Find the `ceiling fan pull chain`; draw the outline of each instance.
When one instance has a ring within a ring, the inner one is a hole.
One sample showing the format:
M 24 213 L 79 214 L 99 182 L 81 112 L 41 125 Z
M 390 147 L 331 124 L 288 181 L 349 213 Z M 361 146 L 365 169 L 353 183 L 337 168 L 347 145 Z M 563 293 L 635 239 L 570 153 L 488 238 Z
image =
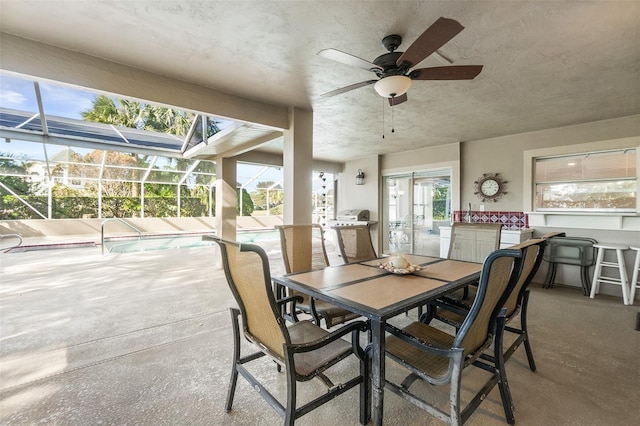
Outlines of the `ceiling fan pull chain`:
M 392 105 L 391 108 L 391 115 L 392 127 L 391 132 L 393 133 L 395 132 L 394 117 L 394 109 Z

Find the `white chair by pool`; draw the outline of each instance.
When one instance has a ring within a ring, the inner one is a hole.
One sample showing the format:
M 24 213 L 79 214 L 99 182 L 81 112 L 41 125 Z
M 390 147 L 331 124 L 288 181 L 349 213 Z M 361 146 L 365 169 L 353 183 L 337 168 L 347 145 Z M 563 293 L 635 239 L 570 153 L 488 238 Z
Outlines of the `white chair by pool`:
M 629 250 L 629 246 L 617 244 L 597 243 L 592 246 L 597 249 L 597 255 L 590 295 L 592 299 L 599 293 L 600 283 L 620 285 L 622 287 L 623 303 L 626 305 L 630 304 L 629 293 L 629 283 L 624 256 L 624 251 Z M 614 277 L 603 275 L 602 267 L 617 268 L 619 272 L 619 277 Z M 606 250 L 614 250 L 616 254 L 616 261 L 605 261 L 604 257 Z

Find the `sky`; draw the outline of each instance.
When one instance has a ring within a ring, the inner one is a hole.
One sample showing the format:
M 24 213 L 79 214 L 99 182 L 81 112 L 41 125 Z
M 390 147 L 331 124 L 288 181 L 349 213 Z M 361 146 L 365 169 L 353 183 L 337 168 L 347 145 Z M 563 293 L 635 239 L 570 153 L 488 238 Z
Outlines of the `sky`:
M 39 83 L 44 109 L 47 114 L 69 118 L 82 119 L 81 112 L 92 108 L 92 102 L 97 94 L 75 88 L 45 83 Z M 4 74 L 0 74 L 0 107 L 37 112 L 38 108 L 33 82 L 19 78 Z

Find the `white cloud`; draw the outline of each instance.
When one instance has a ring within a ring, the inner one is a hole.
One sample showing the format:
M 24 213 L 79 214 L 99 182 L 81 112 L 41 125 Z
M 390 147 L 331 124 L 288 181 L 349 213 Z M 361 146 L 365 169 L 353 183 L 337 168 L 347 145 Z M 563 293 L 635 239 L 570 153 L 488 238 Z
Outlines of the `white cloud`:
M 24 105 L 27 101 L 26 97 L 20 93 L 10 89 L 2 88 L 0 91 L 0 106 L 8 108 L 14 108 L 18 109 Z
M 80 118 L 80 112 L 92 108 L 92 101 L 96 95 L 92 93 L 72 88 L 65 87 L 46 84 L 41 84 L 40 88 L 45 106 L 45 112 L 54 115 L 61 115 L 67 117 Z

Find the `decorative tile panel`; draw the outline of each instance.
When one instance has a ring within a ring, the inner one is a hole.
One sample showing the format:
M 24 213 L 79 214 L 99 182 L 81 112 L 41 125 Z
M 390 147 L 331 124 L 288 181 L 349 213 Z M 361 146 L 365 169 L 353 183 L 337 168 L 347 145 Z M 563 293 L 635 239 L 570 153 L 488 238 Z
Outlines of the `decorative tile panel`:
M 490 211 L 489 211 L 470 211 L 471 223 L 498 223 L 503 224 L 504 229 L 515 230 L 529 229 L 528 215 L 523 212 Z M 454 222 L 468 222 L 467 216 L 468 212 L 458 210 L 453 212 L 453 218 Z

